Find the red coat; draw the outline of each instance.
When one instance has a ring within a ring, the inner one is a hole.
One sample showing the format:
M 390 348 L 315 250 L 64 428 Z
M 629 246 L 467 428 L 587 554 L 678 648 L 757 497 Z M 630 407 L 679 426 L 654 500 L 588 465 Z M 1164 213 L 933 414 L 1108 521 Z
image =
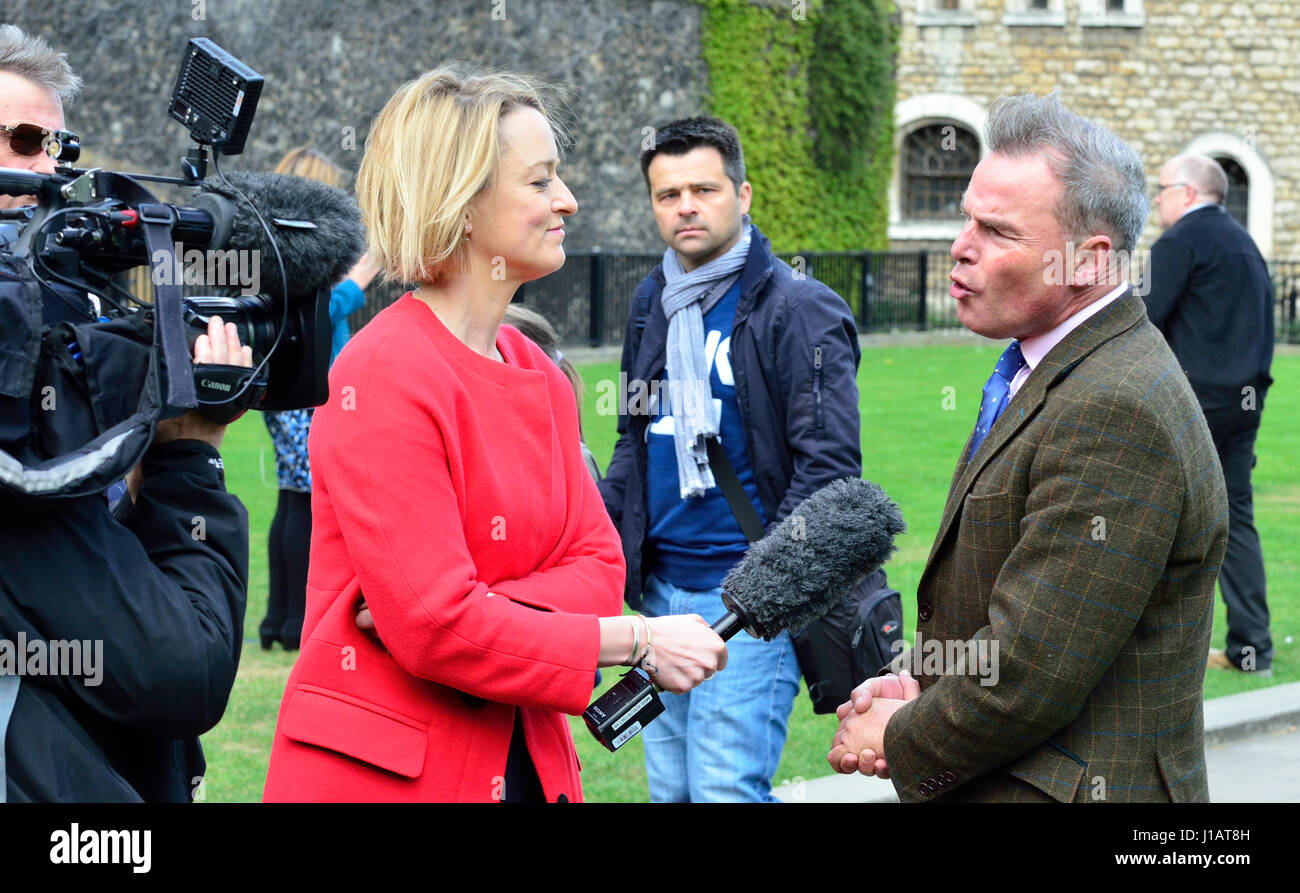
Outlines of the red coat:
M 619 540 L 582 458 L 573 389 L 558 368 L 516 329 L 502 325 L 497 342 L 504 364 L 478 355 L 449 333 L 428 307 L 407 294 L 352 338 L 330 371 L 331 397 L 315 414 L 309 441 L 313 478 L 313 526 L 302 649 L 281 705 L 264 796 L 265 800 L 484 801 L 499 799 L 515 712 L 519 704 L 528 749 L 548 800 L 581 800 L 579 765 L 564 714 L 580 714 L 590 701 L 599 650 L 598 617 L 620 614 L 625 567 Z M 363 593 L 384 646 L 355 627 L 354 616 Z

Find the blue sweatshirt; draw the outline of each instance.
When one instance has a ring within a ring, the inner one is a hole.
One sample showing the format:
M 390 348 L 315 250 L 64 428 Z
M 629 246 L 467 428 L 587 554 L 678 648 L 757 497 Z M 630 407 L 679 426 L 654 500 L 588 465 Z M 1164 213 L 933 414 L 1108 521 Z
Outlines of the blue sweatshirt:
M 744 555 L 749 545 L 721 490 L 715 486 L 699 498 L 681 498 L 666 370 L 657 383 L 659 399 L 654 400 L 652 386 L 651 423 L 647 430 L 647 498 L 649 522 L 650 572 L 671 584 L 689 590 L 709 590 L 719 586 L 723 577 Z M 723 447 L 762 523 L 767 522 L 748 457 L 730 362 L 731 331 L 740 295 L 739 280 L 704 317 L 705 350 L 715 411 L 720 413 L 719 436 Z

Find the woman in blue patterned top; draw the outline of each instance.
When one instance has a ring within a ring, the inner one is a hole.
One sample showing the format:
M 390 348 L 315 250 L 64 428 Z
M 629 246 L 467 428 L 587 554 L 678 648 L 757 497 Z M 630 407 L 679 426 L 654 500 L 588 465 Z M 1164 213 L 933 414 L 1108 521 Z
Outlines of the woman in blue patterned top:
M 269 535 L 268 558 L 270 585 L 267 612 L 259 627 L 260 646 L 267 651 L 278 640 L 286 650 L 298 649 L 305 606 L 305 592 L 311 529 L 311 475 L 307 445 L 313 409 L 262 413 L 275 449 L 279 496 Z M 378 271 L 367 255 L 362 257 L 341 283 L 332 290 L 330 300 L 331 364 L 350 336 L 347 317 L 364 305 L 364 291 Z M 338 187 L 343 172 L 319 151 L 300 146 L 287 153 L 276 168 L 276 173 L 300 176 Z

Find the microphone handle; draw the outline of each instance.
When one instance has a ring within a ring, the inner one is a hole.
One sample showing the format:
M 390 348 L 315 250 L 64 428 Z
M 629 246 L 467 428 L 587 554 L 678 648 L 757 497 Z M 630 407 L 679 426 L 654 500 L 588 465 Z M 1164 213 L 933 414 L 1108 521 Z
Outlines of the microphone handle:
M 734 610 L 729 610 L 727 614 L 711 625 L 711 629 L 725 641 L 731 638 L 746 627 L 746 620 Z
M 587 708 L 582 717 L 592 735 L 608 750 L 615 751 L 663 711 L 664 707 L 658 695 L 660 689 L 643 670 L 633 668 L 617 683 Z M 711 629 L 725 641 L 747 627 L 743 606 L 731 599 L 728 613 L 711 625 Z
M 711 629 L 725 642 L 746 628 L 746 622 L 743 616 L 739 614 L 734 610 L 729 610 L 728 613 L 711 625 Z M 656 683 L 651 682 L 657 692 L 664 690 Z

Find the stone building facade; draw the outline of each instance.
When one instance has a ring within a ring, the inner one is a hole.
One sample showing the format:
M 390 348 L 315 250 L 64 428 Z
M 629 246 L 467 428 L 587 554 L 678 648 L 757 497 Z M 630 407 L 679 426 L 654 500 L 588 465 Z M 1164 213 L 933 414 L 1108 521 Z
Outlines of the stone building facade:
M 701 113 L 709 79 L 700 44 L 701 6 L 693 0 L 219 0 L 141 3 L 136 0 L 60 0 L 56 3 L 0 2 L 0 19 L 44 36 L 67 56 L 86 83 L 81 96 L 67 111 L 68 126 L 82 136 L 84 163 L 120 170 L 178 175 L 177 160 L 190 146 L 185 128 L 167 118 L 167 106 L 185 46 L 190 37 L 207 37 L 266 78 L 245 153 L 222 161 L 224 170 L 269 170 L 287 150 L 302 143 L 323 151 L 353 175 L 360 163 L 370 122 L 398 85 L 452 59 L 534 75 L 559 88 L 573 140 L 561 174 L 579 201 L 579 212 L 568 222 L 566 244 L 572 251 L 597 247 L 620 251 L 662 250 L 636 159 L 648 128 L 676 117 Z
M 1151 184 L 1165 160 L 1181 152 L 1201 152 L 1219 158 L 1230 178 L 1229 209 L 1244 222 L 1266 257 L 1300 261 L 1300 57 L 1300 7 L 1281 0 L 898 0 L 901 24 L 896 111 L 898 150 L 891 193 L 890 239 L 894 248 L 947 247 L 961 226 L 954 201 L 983 150 L 983 126 L 989 104 L 1001 93 L 1058 90 L 1068 107 L 1107 125 L 1142 154 Z M 1153 212 L 1139 247 L 1148 247 L 1161 230 Z
M 183 128 L 167 119 L 165 109 L 185 42 L 194 35 L 208 37 L 264 75 L 267 80 L 245 155 L 225 161 L 229 169 L 269 169 L 288 148 L 304 143 L 323 150 L 351 172 L 359 162 L 370 120 L 398 84 L 451 58 L 532 73 L 566 87 L 574 138 L 563 175 L 581 203 L 566 240 L 572 250 L 654 251 L 661 247 L 635 160 L 647 127 L 704 109 L 709 73 L 701 57 L 701 7 L 697 0 L 384 0 L 194 0 L 149 5 L 123 0 L 73 0 L 13 7 L 0 0 L 0 17 L 42 34 L 66 52 L 87 83 L 81 99 L 68 110 L 69 126 L 81 133 L 87 162 L 124 170 L 174 173 L 188 142 Z M 1300 155 L 1293 150 L 1300 132 L 1300 9 L 1283 0 L 896 0 L 901 28 L 897 72 L 897 149 L 891 193 L 890 238 L 895 249 L 948 248 L 959 226 L 955 203 L 982 151 L 982 125 L 990 101 L 1003 92 L 1059 89 L 1070 108 L 1106 123 L 1143 153 L 1152 180 L 1165 159 L 1181 151 L 1204 151 L 1226 160 L 1237 188 L 1230 200 L 1268 257 L 1300 259 Z M 1145 248 L 1159 232 L 1154 213 L 1141 244 Z

